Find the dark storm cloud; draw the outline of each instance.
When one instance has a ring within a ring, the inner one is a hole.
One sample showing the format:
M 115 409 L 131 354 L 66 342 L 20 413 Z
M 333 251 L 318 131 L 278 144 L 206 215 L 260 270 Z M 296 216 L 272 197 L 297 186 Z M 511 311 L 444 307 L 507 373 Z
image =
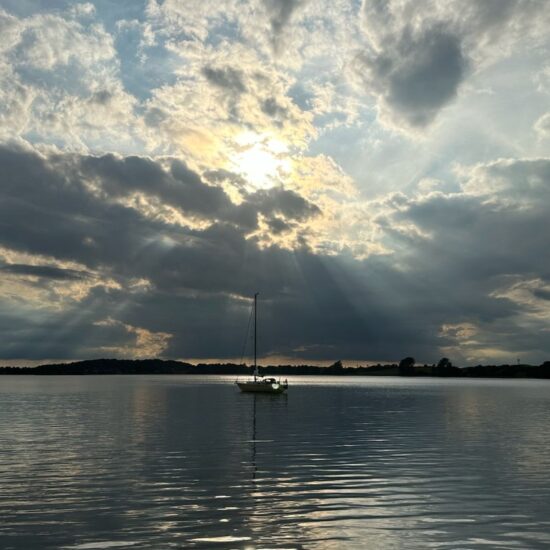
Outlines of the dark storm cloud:
M 496 288 L 504 275 L 520 275 L 524 277 L 538 277 L 550 283 L 550 258 L 541 252 L 547 248 L 550 243 L 548 228 L 548 210 L 518 208 L 515 204 L 508 207 L 479 202 L 475 199 L 449 198 L 434 198 L 425 203 L 412 206 L 405 215 L 420 228 L 438 237 L 430 244 L 424 242 L 422 251 L 425 256 L 431 256 L 438 275 L 445 281 L 445 273 L 449 278 L 458 267 L 467 276 L 465 280 L 475 285 L 492 285 Z M 439 250 L 447 251 L 438 261 L 434 261 Z M 420 258 L 429 262 L 429 257 Z M 463 285 L 459 280 L 454 284 Z
M 205 217 L 217 217 L 230 210 L 234 207 L 222 188 L 206 185 L 196 173 L 188 169 L 184 163 L 178 160 L 172 160 L 168 170 L 148 158 L 133 156 L 123 158 L 113 155 L 105 155 L 100 157 L 83 157 L 76 159 L 85 176 L 92 179 L 98 179 L 104 191 L 111 197 L 123 197 L 139 191 L 162 200 L 166 204 L 179 208 L 188 213 Z
M 197 174 L 180 162 L 170 158 L 159 162 L 139 157 L 60 155 L 41 156 L 31 150 L 0 148 L 2 171 L 0 190 L 0 245 L 16 251 L 78 262 L 94 273 L 94 286 L 84 298 L 45 314 L 31 304 L 3 307 L 0 316 L 3 338 L 0 350 L 2 357 L 81 357 L 102 354 L 101 350 L 130 345 L 137 338 L 124 325 L 172 335 L 165 357 L 234 357 L 240 354 L 250 304 L 234 297 L 261 291 L 261 350 L 306 359 L 367 358 L 385 360 L 412 354 L 419 359 L 437 361 L 440 347 L 454 345 L 453 332 L 441 334 L 442 324 L 473 323 L 483 332 L 475 337 L 497 349 L 530 349 L 539 360 L 550 351 L 542 330 L 522 329 L 521 319 L 531 307 L 498 293 L 517 279 L 539 281 L 530 296 L 547 303 L 545 282 L 550 282 L 547 227 L 548 203 L 517 207 L 506 204 L 504 189 L 497 202 L 488 195 L 431 195 L 423 199 L 403 201 L 379 223 L 395 251 L 394 255 L 372 256 L 361 262 L 345 254 L 338 256 L 317 255 L 305 246 L 290 251 L 276 246 L 259 247 L 247 226 L 232 216 L 248 215 L 254 228 L 261 213 L 275 234 L 300 227 L 303 220 L 318 214 L 318 208 L 293 191 L 275 188 L 245 195 L 242 205 L 232 205 L 220 189 L 206 185 Z M 112 202 L 130 194 L 134 189 L 210 221 L 208 228 L 196 230 L 151 218 L 133 208 Z M 533 181 L 533 164 L 500 164 L 498 178 L 494 167 L 471 172 L 480 186 L 497 181 Z M 42 274 L 43 279 L 70 276 L 52 262 Z M 538 187 L 550 185 L 545 176 L 548 161 L 537 161 Z M 37 274 L 36 266 L 15 265 L 10 272 Z M 149 281 L 141 291 L 131 286 L 136 279 Z M 101 285 L 102 278 L 118 281 L 118 286 Z M 422 232 L 407 229 L 411 224 Z
M 93 289 L 85 301 L 60 313 L 52 313 L 45 325 L 37 317 L 22 331 L 16 328 L 24 321 L 9 321 L 3 353 L 5 357 L 29 353 L 36 357 L 78 357 L 96 333 L 116 330 L 108 325 L 93 325 L 119 310 L 121 302 L 126 304 L 125 322 L 146 327 L 154 324 L 139 307 L 139 299 L 126 284 L 140 278 L 151 282 L 151 299 L 162 302 L 165 295 L 169 301 L 185 306 L 169 323 L 173 332 L 184 325 L 196 294 L 217 297 L 232 293 L 248 295 L 251 288 L 258 288 L 259 270 L 275 278 L 285 253 L 275 249 L 262 252 L 246 236 L 249 228 L 243 227 L 242 218 L 250 217 L 252 228 L 256 227 L 258 214 L 279 219 L 292 215 L 297 222 L 318 210 L 294 192 L 276 188 L 248 195 L 240 206 L 232 206 L 220 189 L 208 186 L 181 162 L 168 161 L 168 169 L 164 169 L 149 159 L 63 155 L 41 156 L 30 150 L 1 147 L 0 162 L 4 168 L 0 190 L 0 245 L 16 251 L 79 262 L 103 276 L 117 280 L 127 291 Z M 133 209 L 111 202 L 133 191 L 142 191 L 178 206 L 184 211 L 198 212 L 213 223 L 206 230 L 193 230 L 150 219 Z M 76 275 L 53 265 L 47 269 L 18 265 L 6 268 L 7 272 L 48 276 L 52 279 Z M 193 340 L 184 337 L 186 353 L 205 354 L 204 338 L 193 329 Z M 24 351 L 28 335 L 34 332 L 37 342 L 49 332 L 53 335 L 45 343 Z M 212 322 L 220 312 L 215 306 L 206 316 Z M 124 341 L 114 335 L 112 345 L 123 345 Z M 208 351 L 214 355 L 224 350 L 214 347 Z
M 459 38 L 439 28 L 433 28 L 426 31 L 422 36 L 415 38 L 408 34 L 403 36 L 397 47 L 397 58 L 382 60 L 382 65 L 388 62 L 392 65 L 398 58 L 401 67 L 394 72 L 390 69 L 388 75 L 383 68 L 376 76 L 380 79 L 388 78 L 388 91 L 386 99 L 391 106 L 406 117 L 415 126 L 423 126 L 431 121 L 439 109 L 455 97 L 458 87 L 464 76 L 466 62 L 462 53 Z
M 533 290 L 533 292 L 534 296 L 543 300 L 550 301 L 550 291 L 538 289 Z
M 370 302 L 364 309 L 373 315 L 365 321 L 359 304 L 366 301 L 364 290 L 361 301 L 342 292 L 336 258 L 318 258 L 305 248 L 293 252 L 273 246 L 260 249 L 240 225 L 214 219 L 226 203 L 206 195 L 211 204 L 213 224 L 200 232 L 150 219 L 133 209 L 110 202 L 134 183 L 139 191 L 151 184 L 151 192 L 171 200 L 174 196 L 163 188 L 174 180 L 199 185 L 199 178 L 179 163 L 176 170 L 162 170 L 149 159 L 105 157 L 85 157 L 74 155 L 43 157 L 30 150 L 0 148 L 0 160 L 3 166 L 0 207 L 0 245 L 18 251 L 79 262 L 98 274 L 120 282 L 120 288 L 94 287 L 85 299 L 56 312 L 50 311 L 46 318 L 24 314 L 16 315 L 12 309 L 2 312 L 5 328 L 2 351 L 3 357 L 79 357 L 101 353 L 101 349 L 125 345 L 130 337 L 120 324 L 96 324 L 116 314 L 115 320 L 155 332 L 165 332 L 175 335 L 165 354 L 175 356 L 235 356 L 240 352 L 243 327 L 248 315 L 248 304 L 229 298 L 233 295 L 249 296 L 254 290 L 262 291 L 264 332 L 263 349 L 287 353 L 305 344 L 327 354 L 332 345 L 348 354 L 381 353 L 385 346 L 380 323 L 383 307 Z M 285 224 L 296 224 L 319 210 L 294 192 L 276 188 L 248 195 L 242 206 L 257 214 L 263 213 L 276 230 L 283 230 Z M 420 346 L 421 337 L 399 322 L 386 332 L 388 338 L 399 336 L 404 349 L 413 339 Z M 151 284 L 146 292 L 133 292 L 130 281 L 143 278 Z M 178 194 L 173 203 L 186 202 Z M 92 182 L 103 191 L 99 195 Z M 29 339 L 36 343 L 29 348 Z
M 156 292 L 136 296 L 126 305 L 121 318 L 126 323 L 145 326 L 150 330 L 175 334 L 166 355 L 186 357 L 239 356 L 248 318 L 250 303 L 235 302 L 227 293 L 212 288 L 220 279 L 212 268 L 219 263 L 226 268 L 224 287 L 249 296 L 254 290 L 260 290 L 260 346 L 263 353 L 287 354 L 295 357 L 333 359 L 338 356 L 383 358 L 415 353 L 420 357 L 430 357 L 434 352 L 434 334 L 439 328 L 434 320 L 428 318 L 421 325 L 406 307 L 398 307 L 388 302 L 388 297 L 369 288 L 361 272 L 368 267 L 370 282 L 374 287 L 393 273 L 388 265 L 351 263 L 352 277 L 344 273 L 338 259 L 317 257 L 305 250 L 291 252 L 273 248 L 264 250 L 247 249 L 247 255 L 231 266 L 222 258 L 210 258 L 208 264 L 200 266 L 207 280 L 199 292 Z M 185 263 L 182 261 L 180 276 L 185 277 Z M 400 282 L 394 276 L 392 282 Z
M 455 98 L 459 86 L 464 78 L 467 67 L 467 61 L 462 51 L 461 38 L 442 25 L 436 25 L 416 34 L 409 26 L 403 29 L 401 35 L 387 40 L 382 51 L 378 52 L 372 51 L 361 54 L 357 59 L 358 70 L 368 92 L 379 94 L 386 106 L 411 126 L 420 127 L 428 125 L 434 118 L 440 109 Z
M 30 276 L 58 280 L 81 280 L 89 278 L 90 274 L 83 271 L 60 268 L 56 266 L 46 265 L 9 264 L 0 265 L 0 272 L 9 273 L 15 275 Z
M 92 269 L 103 266 L 108 272 L 120 277 L 145 277 L 157 285 L 234 291 L 231 274 L 238 278 L 239 262 L 248 244 L 246 234 L 257 227 L 260 212 L 268 221 L 274 217 L 299 222 L 319 213 L 317 208 L 295 192 L 278 188 L 248 194 L 240 205 L 233 204 L 221 188 L 207 185 L 180 161 L 167 160 L 168 170 L 148 158 L 104 156 L 55 155 L 45 158 L 32 151 L 0 147 L 0 162 L 4 168 L 0 190 L 0 244 L 14 250 L 80 262 Z M 149 218 L 132 208 L 112 202 L 138 191 L 212 223 L 210 227 L 202 231 L 190 229 Z M 221 268 L 211 270 L 213 262 Z
M 62 164 L 58 156 L 52 162 L 30 150 L 15 150 L 0 146 L 0 163 L 2 169 L 0 192 L 0 243 L 5 247 L 19 251 L 78 261 L 90 267 L 116 262 L 121 250 L 131 251 L 137 248 L 144 226 L 150 231 L 155 224 L 146 220 L 135 211 L 106 201 L 90 192 L 84 179 L 75 174 L 74 157 L 68 156 Z
M 96 324 L 99 319 L 104 320 L 109 314 L 109 309 L 117 306 L 116 298 L 127 298 L 114 294 L 110 295 L 94 289 L 85 303 L 79 304 L 80 307 L 51 311 L 44 315 L 40 310 L 19 312 L 9 309 L 0 313 L 0 328 L 4 336 L 1 348 L 1 355 L 4 360 L 14 358 L 42 359 L 46 358 L 63 359 L 101 357 L 106 354 L 101 350 L 119 346 L 132 345 L 135 341 L 135 336 L 127 331 L 122 324 Z M 107 353 L 110 357 L 114 353 Z
M 126 197 L 138 191 L 152 197 L 156 197 L 163 203 L 174 207 L 185 213 L 205 219 L 232 223 L 246 229 L 253 229 L 257 224 L 257 216 L 259 212 L 268 217 L 278 214 L 302 220 L 319 213 L 318 208 L 293 191 L 277 188 L 245 194 L 245 201 L 239 205 L 234 204 L 222 188 L 206 184 L 199 175 L 188 168 L 182 161 L 175 159 L 168 159 L 168 169 L 148 158 L 132 156 L 120 157 L 113 155 L 105 155 L 101 157 L 81 157 L 76 159 L 78 169 L 85 177 L 98 182 L 109 197 Z
M 550 354 L 545 329 L 546 321 L 542 314 L 532 314 L 543 307 L 550 283 L 550 259 L 544 251 L 550 246 L 550 235 L 548 231 L 549 203 L 526 199 L 533 191 L 533 197 L 540 196 L 541 188 L 550 189 L 550 177 L 536 178 L 537 186 L 524 185 L 531 179 L 534 165 L 539 175 L 545 173 L 550 164 L 549 160 L 503 162 L 499 167 L 499 180 L 494 175 L 495 169 L 489 165 L 486 172 L 474 171 L 467 187 L 482 189 L 486 186 L 484 195 L 447 195 L 436 194 L 409 203 L 407 207 L 392 215 L 385 229 L 399 244 L 399 258 L 408 278 L 422 280 L 422 290 L 412 288 L 407 301 L 422 319 L 431 318 L 440 323 L 472 323 L 479 329 L 471 339 L 479 342 L 472 347 L 528 352 L 535 362 Z M 421 233 L 399 232 L 398 227 L 403 222 L 412 223 Z M 501 190 L 496 195 L 485 179 L 489 173 L 489 180 Z M 518 286 L 525 289 L 521 299 L 513 296 Z M 524 189 L 520 204 L 515 198 L 518 189 Z M 507 191 L 501 186 L 504 178 L 508 183 Z

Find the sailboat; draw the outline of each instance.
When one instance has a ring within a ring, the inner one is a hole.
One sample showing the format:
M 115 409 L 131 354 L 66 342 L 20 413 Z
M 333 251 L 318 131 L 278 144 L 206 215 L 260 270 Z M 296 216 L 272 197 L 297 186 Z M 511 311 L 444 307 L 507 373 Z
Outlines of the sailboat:
M 259 374 L 257 362 L 257 298 L 260 293 L 254 293 L 254 365 L 253 378 L 245 381 L 236 380 L 236 384 L 242 392 L 266 393 L 275 394 L 283 394 L 288 388 L 288 382 L 281 383 L 280 378 L 278 381 L 274 378 L 266 378 Z

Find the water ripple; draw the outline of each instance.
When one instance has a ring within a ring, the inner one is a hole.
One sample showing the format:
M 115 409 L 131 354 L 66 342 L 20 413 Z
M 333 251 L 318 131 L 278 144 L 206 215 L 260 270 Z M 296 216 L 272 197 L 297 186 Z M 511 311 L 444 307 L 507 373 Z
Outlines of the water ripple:
M 287 396 L 243 396 L 222 379 L 170 377 L 111 377 L 107 386 L 101 377 L 3 377 L 0 392 L 0 546 L 7 549 L 184 548 L 317 549 L 368 548 L 547 548 L 550 544 L 550 480 L 547 475 L 550 460 L 550 444 L 545 436 L 550 419 L 550 383 L 538 381 L 444 381 L 295 379 Z

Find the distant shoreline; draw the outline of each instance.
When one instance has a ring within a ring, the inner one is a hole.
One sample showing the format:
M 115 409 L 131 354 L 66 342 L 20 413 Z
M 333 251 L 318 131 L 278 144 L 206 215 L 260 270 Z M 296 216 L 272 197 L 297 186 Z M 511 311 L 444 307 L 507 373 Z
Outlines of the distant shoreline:
M 550 360 L 538 366 L 522 364 L 508 365 L 483 365 L 464 367 L 428 365 L 415 366 L 406 370 L 400 368 L 398 364 L 383 364 L 360 367 L 345 367 L 339 361 L 328 367 L 305 365 L 272 365 L 259 368 L 262 375 L 286 376 L 291 375 L 372 376 L 434 377 L 473 378 L 525 378 L 550 379 Z M 39 365 L 35 367 L 0 367 L 0 375 L 125 375 L 148 374 L 209 375 L 236 375 L 245 376 L 252 375 L 252 367 L 244 364 L 225 363 L 215 364 L 193 364 L 185 362 L 155 359 L 138 360 L 96 359 L 68 363 Z

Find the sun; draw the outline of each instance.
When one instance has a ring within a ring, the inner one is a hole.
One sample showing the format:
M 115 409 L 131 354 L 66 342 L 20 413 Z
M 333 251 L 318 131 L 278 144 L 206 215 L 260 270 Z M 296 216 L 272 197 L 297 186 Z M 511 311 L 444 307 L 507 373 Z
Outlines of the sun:
M 284 176 L 291 171 L 291 163 L 288 154 L 288 146 L 281 141 L 271 137 L 251 133 L 247 133 L 240 136 L 237 140 L 237 151 L 231 158 L 232 170 L 244 177 L 253 189 L 268 189 L 278 184 Z

